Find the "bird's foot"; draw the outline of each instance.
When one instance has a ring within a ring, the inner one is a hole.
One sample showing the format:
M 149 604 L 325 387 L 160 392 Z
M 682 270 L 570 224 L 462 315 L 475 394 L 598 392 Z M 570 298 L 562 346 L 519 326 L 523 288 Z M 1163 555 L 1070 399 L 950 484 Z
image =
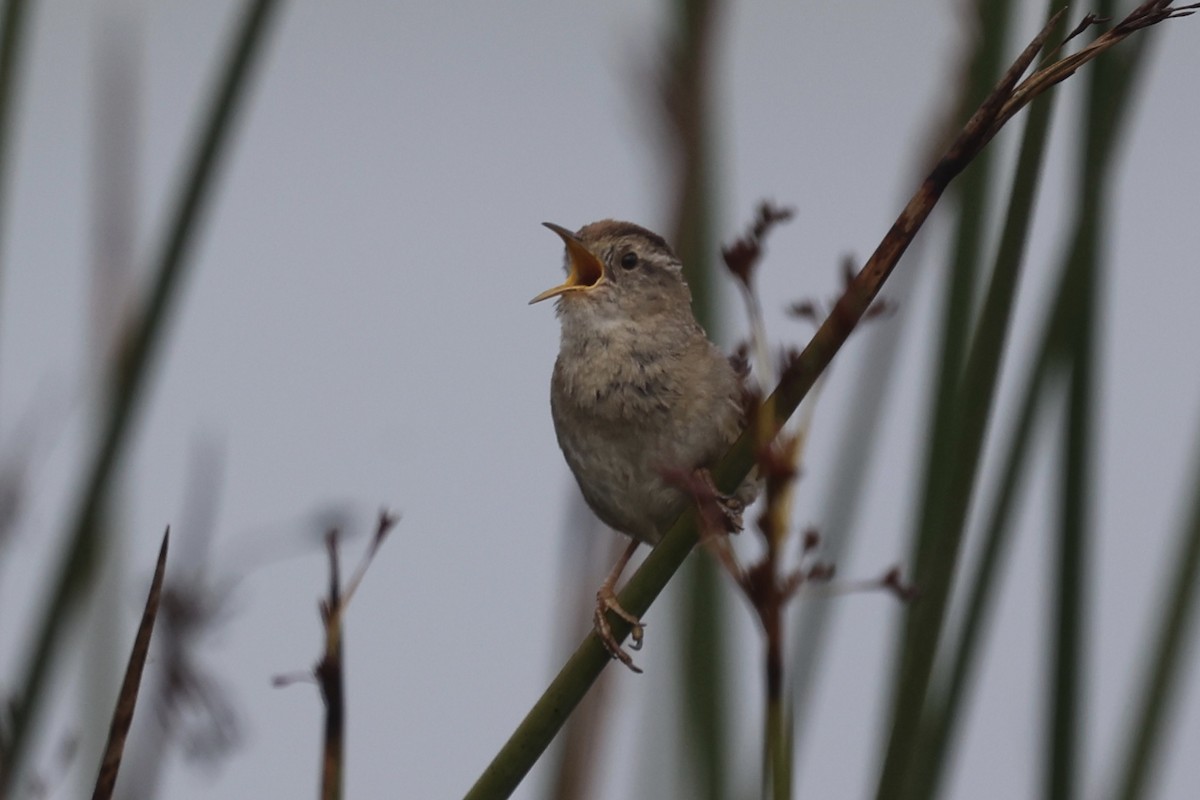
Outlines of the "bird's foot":
M 717 488 L 710 472 L 706 469 L 697 469 L 696 474 L 705 490 L 703 493 L 696 493 L 699 499 L 712 501 L 710 505 L 720 512 L 722 526 L 727 533 L 739 533 L 744 529 L 743 514 L 746 503 L 738 496 L 724 494 Z
M 620 644 L 614 635 L 606 614 L 609 610 L 630 625 L 630 649 L 636 651 L 641 649 L 644 636 L 644 625 L 638 617 L 628 612 L 621 606 L 611 585 L 607 581 L 596 594 L 596 605 L 594 615 L 594 630 L 613 659 L 619 660 L 634 673 L 642 673 L 641 669 L 633 663 L 632 657 Z

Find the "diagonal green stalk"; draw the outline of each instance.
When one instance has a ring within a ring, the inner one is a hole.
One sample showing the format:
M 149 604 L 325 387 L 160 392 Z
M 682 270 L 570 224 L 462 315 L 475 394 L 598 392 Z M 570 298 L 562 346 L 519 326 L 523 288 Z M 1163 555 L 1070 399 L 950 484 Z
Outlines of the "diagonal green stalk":
M 1079 213 L 1067 266 L 1072 286 L 1068 289 L 1067 325 L 1060 340 L 1064 370 L 1069 370 L 1069 381 L 1060 531 L 1056 556 L 1057 565 L 1053 633 L 1049 643 L 1052 680 L 1048 688 L 1046 728 L 1049 755 L 1045 766 L 1043 795 L 1053 800 L 1069 800 L 1079 795 L 1079 753 L 1085 750 L 1081 703 L 1085 688 L 1087 584 L 1091 534 L 1087 498 L 1093 480 L 1091 462 L 1096 334 L 1096 308 L 1102 277 L 1101 245 L 1114 162 L 1113 154 L 1124 116 L 1123 112 L 1142 63 L 1147 39 L 1141 38 L 1135 47 L 1099 60 L 1091 76 L 1081 129 L 1083 140 L 1079 170 Z M 1111 15 L 1113 3 L 1107 2 L 1098 9 L 1099 14 Z
M 987 141 L 977 141 L 963 134 L 917 191 L 892 228 L 802 352 L 789 365 L 772 395 L 764 403 L 762 409 L 777 430 L 786 422 L 853 331 L 948 184 Z M 593 631 L 583 641 L 465 796 L 466 800 L 481 800 L 508 797 L 535 763 L 586 692 L 612 658 Z M 695 509 L 689 509 L 671 528 L 618 595 L 619 604 L 633 615 L 643 616 L 696 544 L 698 537 Z M 732 494 L 752 468 L 757 431 L 745 431 L 711 472 L 717 489 Z M 629 634 L 629 624 L 612 615 L 609 622 L 619 642 Z
M 946 491 L 947 479 L 935 477 L 938 470 L 931 470 L 931 479 L 927 486 L 916 550 L 920 559 L 914 570 L 923 598 L 909 610 L 901 656 L 893 689 L 892 722 L 877 797 L 888 798 L 902 796 L 908 787 L 914 765 L 914 753 L 932 670 L 956 568 L 962 535 L 946 524 L 946 500 L 958 505 L 963 499 Z M 1163 2 L 1149 2 L 1136 7 L 1128 17 L 1078 51 L 1047 65 L 1021 84 L 1014 93 L 1014 110 L 1028 102 L 1031 91 L 1042 92 L 1051 84 L 1070 75 L 1086 62 L 1105 52 L 1135 32 L 1174 16 L 1176 12 Z M 957 437 L 960 423 L 957 410 L 952 408 L 940 422 Z M 996 125 L 1012 117 L 1007 110 L 1001 110 L 996 119 Z M 1082 517 L 1076 514 L 1067 517 L 1067 529 Z M 945 458 L 941 470 L 950 466 L 954 459 Z M 1116 113 L 1112 106 L 1105 106 L 1109 115 Z M 941 452 L 935 442 L 932 452 Z M 1074 614 L 1076 605 L 1066 610 Z
M 1176 569 L 1165 607 L 1166 613 L 1159 616 L 1161 625 L 1154 638 L 1153 656 L 1148 662 L 1138 713 L 1134 714 L 1121 774 L 1116 785 L 1119 799 L 1130 800 L 1143 796 L 1149 770 L 1158 755 L 1170 697 L 1178 688 L 1178 678 L 1185 639 L 1195 614 L 1196 595 L 1200 589 L 1200 488 L 1192 492 L 1195 503 L 1186 527 L 1180 532 L 1180 557 L 1174 562 Z M 1139 37 L 1134 46 L 1114 56 L 1120 59 L 1109 72 L 1110 91 L 1118 97 L 1128 96 L 1146 62 L 1145 50 L 1153 38 Z M 1110 122 L 1101 129 L 1109 138 L 1096 143 L 1097 149 L 1109 146 L 1116 134 L 1111 107 L 1104 104 L 1100 96 L 1101 87 L 1097 87 L 1090 110 L 1094 122 Z M 1200 459 L 1198 459 L 1196 485 L 1200 486 Z
M 1177 693 L 1189 635 L 1194 636 L 1197 595 L 1200 591 L 1200 447 L 1196 456 L 1191 491 L 1192 507 L 1175 543 L 1179 552 L 1170 560 L 1167 571 L 1174 573 L 1166 584 L 1162 604 L 1155 607 L 1154 619 L 1157 626 L 1146 651 L 1153 654 L 1146 662 L 1137 710 L 1129 718 L 1120 774 L 1112 785 L 1117 788 L 1112 797 L 1122 800 L 1137 800 L 1150 794 L 1148 785 L 1171 710 L 1171 698 Z M 1200 427 L 1195 440 L 1200 446 Z
M 26 21 L 30 4 L 27 0 L 5 0 L 2 12 L 0 35 L 0 254 L 2 254 L 5 238 L 3 234 L 6 226 L 8 188 L 12 161 L 9 151 L 9 145 L 15 125 L 13 114 L 18 88 L 17 76 L 26 39 Z
M 923 723 L 922 767 L 912 797 L 930 797 L 936 793 L 944 764 L 945 750 L 970 672 L 999 563 L 1007 543 L 1007 520 L 1044 376 L 1054 353 L 1059 353 L 1066 332 L 1078 329 L 1079 319 L 1072 320 L 1067 313 L 1088 290 L 1079 280 L 1080 266 L 1065 269 L 1052 314 L 1048 320 L 1041 347 L 1026 390 L 992 518 L 985 537 L 977 572 L 971 582 L 966 614 L 957 639 L 958 649 L 949 660 L 949 677 L 926 708 Z M 1064 704 L 1056 718 L 1064 722 L 1075 718 L 1073 688 L 1078 665 L 1077 618 L 1080 606 L 1082 572 L 1080 568 L 1082 548 L 1076 535 L 1060 548 L 1060 559 L 1067 577 L 1059 600 L 1066 608 L 1059 618 L 1068 621 L 1064 626 L 1067 645 L 1059 649 L 1063 659 L 1056 661 L 1060 676 L 1056 685 L 1070 688 L 1054 695 Z M 996 346 L 988 331 L 989 297 L 968 365 L 966 386 L 982 386 L 982 373 L 971 372 L 978 352 Z M 1069 764 L 1074 745 L 1070 732 L 1074 727 L 1060 723 L 1059 753 L 1068 756 L 1058 763 Z M 1075 457 L 1071 480 L 1076 488 L 1086 484 L 1078 465 L 1085 462 L 1086 455 L 1080 451 Z M 1105 92 L 1105 108 L 1111 113 L 1120 107 L 1121 92 Z M 1077 504 L 1068 516 L 1073 530 L 1080 531 L 1084 515 Z M 966 399 L 962 404 L 968 420 L 979 413 L 976 403 Z M 1086 433 L 1078 428 L 1070 438 L 1074 447 Z M 1079 395 L 1075 393 L 1076 413 L 1087 414 L 1086 408 L 1079 408 Z M 1010 237 L 1007 228 L 1000 247 L 1003 252 Z M 1089 189 L 1083 196 L 1097 198 L 1101 195 Z M 1098 167 L 1088 170 L 1093 177 L 1104 171 Z M 1060 771 L 1058 780 L 1071 773 L 1069 767 Z M 1004 278 L 1004 273 L 996 272 L 993 279 Z M 976 437 L 969 435 L 963 438 L 972 443 Z M 1027 154 L 1023 145 L 1021 162 Z M 998 265 L 1006 259 L 998 256 Z
M 1011 323 L 1011 317 L 1034 208 L 1052 110 L 1052 93 L 1032 105 L 1020 149 L 1004 224 L 991 272 L 991 279 L 973 336 L 955 403 L 959 420 L 944 510 L 946 530 L 959 538 L 963 537 L 996 393 L 1001 360 Z M 968 628 L 959 638 L 960 648 L 950 690 L 934 692 L 923 713 L 916 759 L 922 768 L 913 773 L 913 788 L 907 795 L 914 798 L 934 797 L 945 765 L 945 749 L 956 719 L 965 672 L 969 665 L 977 629 Z M 1012 449 L 1023 452 L 1025 435 L 1030 431 L 1045 358 L 1039 358 L 1022 411 L 1021 437 Z M 974 596 L 971 607 L 977 612 L 967 618 L 977 624 L 985 596 Z M 1062 17 L 1053 35 L 1056 40 L 1066 35 L 1066 15 Z M 993 542 L 993 549 L 999 545 L 1000 528 Z M 1018 469 L 1014 461 L 1009 469 Z
M 952 463 L 957 442 L 957 399 L 976 294 L 975 282 L 982 245 L 991 172 L 991 154 L 984 154 L 965 175 L 959 190 L 959 221 L 949 281 L 943 301 L 938 376 L 928 424 L 930 429 L 919 515 L 912 536 L 912 579 L 922 592 L 922 600 L 907 609 L 892 686 L 891 732 L 886 748 L 877 798 L 902 798 L 918 737 L 918 726 L 930 669 L 942 621 L 961 536 L 943 516 L 947 501 L 955 500 L 949 487 L 955 476 Z M 970 69 L 970 99 L 984 95 L 994 78 L 1003 68 L 1001 56 L 1011 13 L 1011 3 L 980 1 L 976 7 L 984 40 Z
M 155 353 L 162 341 L 171 306 L 190 261 L 190 249 L 228 141 L 256 57 L 260 52 L 277 0 L 253 0 L 247 4 L 226 57 L 173 210 L 156 264 L 154 281 L 141 314 L 135 318 L 115 369 L 102 428 L 70 526 L 65 550 L 33 641 L 14 702 L 10 751 L 0 778 L 0 796 L 11 795 L 37 714 L 44 699 L 47 681 L 67 622 L 91 588 L 103 543 L 97 530 L 117 466 L 128 442 L 136 412 L 143 399 Z
M 884 412 L 899 362 L 898 354 L 910 317 L 888 323 L 897 326 L 889 335 L 872 335 L 862 348 L 841 431 L 835 437 L 839 445 L 828 468 L 830 490 L 824 499 L 821 530 L 822 555 L 835 565 L 847 557 L 855 541 L 857 516 L 863 505 L 862 496 L 879 429 L 887 419 Z M 793 746 L 800 751 L 810 723 L 808 709 L 814 698 L 814 688 L 826 650 L 822 645 L 833 622 L 834 604 L 823 602 L 802 602 L 790 657 L 793 732 Z M 967 113 L 972 92 L 968 75 L 963 77 L 940 120 L 924 135 L 927 141 L 920 149 L 919 170 L 934 159 L 940 144 L 952 135 L 957 121 Z M 904 271 L 892 277 L 886 300 L 901 309 L 909 306 L 916 290 L 918 274 Z M 962 61 L 975 60 L 983 39 L 978 38 L 965 44 Z M 914 248 L 928 250 L 929 239 L 916 239 Z M 922 252 L 912 254 L 919 264 L 924 258 Z
M 934 688 L 923 718 L 920 763 L 924 769 L 917 777 L 911 797 L 930 798 L 939 796 L 947 764 L 948 749 L 960 719 L 963 697 L 972 674 L 995 594 L 995 586 L 1012 538 L 1009 526 L 1033 436 L 1039 411 L 1050 396 L 1046 380 L 1054 341 L 1051 331 L 1059 325 L 1065 294 L 1065 282 L 1058 292 L 1054 311 L 1049 315 L 1039 354 L 1035 357 L 1025 382 L 1020 409 L 1007 446 L 999 483 L 988 519 L 976 568 L 966 585 L 970 588 L 954 654 L 950 658 L 949 675 Z
M 921 516 L 913 536 L 914 581 L 922 586 L 929 548 L 944 546 L 938 519 L 947 482 L 954 475 L 948 464 L 956 443 L 954 420 L 958 406 L 958 392 L 975 305 L 976 281 L 986 228 L 988 198 L 993 170 L 993 153 L 983 153 L 965 173 L 956 193 L 959 218 L 946 292 L 942 304 L 937 384 L 930 414 L 930 443 L 926 458 Z M 971 65 L 966 110 L 970 109 L 990 90 L 995 78 L 1004 68 L 1002 56 L 1012 11 L 1009 0 L 977 0 L 975 8 L 983 41 Z
M 680 591 L 682 599 L 678 612 L 682 618 L 677 633 L 679 640 L 676 704 L 680 712 L 677 722 L 680 738 L 685 744 L 685 768 L 695 782 L 696 796 L 717 800 L 727 796 L 727 771 L 730 761 L 728 709 L 729 685 L 727 670 L 729 645 L 725 621 L 725 594 L 719 569 L 711 558 L 691 559 L 682 571 Z
M 1053 622 L 1049 647 L 1051 660 L 1047 702 L 1048 749 L 1044 793 L 1047 799 L 1066 800 L 1077 796 L 1080 705 L 1084 690 L 1085 600 L 1092 530 L 1088 518 L 1087 489 L 1091 482 L 1092 418 L 1091 400 L 1095 333 L 1093 329 L 1098 278 L 1095 235 L 1079 236 L 1068 268 L 1073 278 L 1067 293 L 1070 342 L 1062 368 L 1069 370 L 1066 423 L 1062 432 L 1064 451 L 1059 500 L 1060 521 L 1055 556 L 1057 582 L 1053 587 Z
M 580 621 L 589 620 L 596 603 L 592 583 L 602 565 L 614 564 L 625 545 L 601 524 L 578 491 L 572 491 L 562 525 L 564 536 L 559 573 L 564 584 L 573 587 L 559 607 L 559 630 L 556 634 L 555 654 L 573 647 Z M 543 800 L 570 797 L 587 798 L 594 787 L 600 772 L 600 760 L 596 756 L 599 742 L 603 740 L 611 725 L 616 707 L 610 700 L 615 672 L 601 678 L 567 722 L 562 732 L 551 763 L 547 763 L 547 775 L 539 791 Z
M 583 641 L 464 798 L 471 800 L 509 797 L 604 668 L 612 658 L 593 631 Z M 887 239 L 860 274 L 864 283 L 847 291 L 805 349 L 786 370 L 776 390 L 765 402 L 762 411 L 774 420 L 776 431 L 786 421 L 852 332 L 903 252 L 903 246 Z M 619 594 L 619 605 L 636 616 L 643 616 L 699 540 L 695 510 L 690 508 L 671 528 Z M 715 485 L 722 491 L 733 493 L 749 472 L 754 462 L 753 443 L 757 432 L 747 430 L 712 471 Z M 629 625 L 619 618 L 609 617 L 618 642 L 629 634 Z M 923 185 L 912 205 L 929 201 L 930 186 Z M 932 207 L 930 202 L 913 227 L 903 226 L 915 232 Z

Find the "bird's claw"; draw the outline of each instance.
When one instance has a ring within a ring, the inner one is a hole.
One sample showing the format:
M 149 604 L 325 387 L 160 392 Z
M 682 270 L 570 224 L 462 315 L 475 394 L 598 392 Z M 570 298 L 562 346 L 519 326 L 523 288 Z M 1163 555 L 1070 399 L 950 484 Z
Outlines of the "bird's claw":
M 594 626 L 596 633 L 612 658 L 619 660 L 632 671 L 639 674 L 643 671 L 634 664 L 631 656 L 620 644 L 614 635 L 606 614 L 609 610 L 630 625 L 630 650 L 638 651 L 642 648 L 644 636 L 644 625 L 638 617 L 628 612 L 620 605 L 614 592 L 610 587 L 604 586 L 596 594 L 597 600 L 594 615 Z
M 697 471 L 706 489 L 706 495 L 714 501 L 714 505 L 720 510 L 723 520 L 723 525 L 727 533 L 739 533 L 744 529 L 743 514 L 746 504 L 736 495 L 728 495 L 723 493 L 717 488 L 710 472 L 706 469 L 701 469 Z
M 732 533 L 740 533 L 744 528 L 743 518 L 744 504 L 734 496 L 718 494 L 717 501 L 725 520 L 727 532 Z

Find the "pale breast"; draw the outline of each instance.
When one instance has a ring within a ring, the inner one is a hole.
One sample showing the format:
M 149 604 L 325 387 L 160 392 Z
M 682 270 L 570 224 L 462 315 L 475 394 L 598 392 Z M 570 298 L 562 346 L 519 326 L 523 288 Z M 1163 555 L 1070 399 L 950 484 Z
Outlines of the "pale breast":
M 740 382 L 727 360 L 701 333 L 680 352 L 654 354 L 631 349 L 622 355 L 609 351 L 592 358 L 558 358 L 552 382 L 551 407 L 558 442 L 587 502 L 605 523 L 644 542 L 656 543 L 685 506 L 687 497 L 663 476 L 667 471 L 687 471 L 710 464 L 720 457 L 741 430 Z

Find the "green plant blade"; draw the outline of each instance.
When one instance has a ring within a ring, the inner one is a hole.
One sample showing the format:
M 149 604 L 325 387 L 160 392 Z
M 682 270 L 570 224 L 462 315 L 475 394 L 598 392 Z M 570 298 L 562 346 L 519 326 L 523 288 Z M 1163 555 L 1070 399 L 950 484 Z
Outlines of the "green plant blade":
M 13 114 L 18 88 L 17 79 L 26 38 L 26 24 L 30 3 L 25 0 L 4 0 L 0 32 L 0 251 L 3 247 L 9 179 L 11 172 L 10 144 L 14 127 Z
M 1117 788 L 1112 796 L 1121 800 L 1137 800 L 1148 795 L 1148 785 L 1172 708 L 1171 699 L 1178 690 L 1189 635 L 1194 636 L 1197 596 L 1200 591 L 1200 429 L 1198 429 L 1197 446 L 1191 493 L 1191 508 L 1178 535 L 1177 552 L 1164 571 L 1171 574 L 1166 584 L 1162 603 L 1155 607 L 1150 628 L 1154 630 L 1146 652 L 1152 654 L 1146 662 L 1137 709 L 1130 717 L 1119 775 L 1112 785 Z
M 1028 237 L 1050 123 L 1053 99 L 1052 94 L 1033 104 L 1020 148 L 1001 237 L 991 269 L 991 279 L 972 339 L 957 402 L 961 419 L 950 489 L 947 493 L 947 525 L 963 536 L 994 402 L 1004 348 L 1007 338 Z M 965 624 L 961 633 L 948 688 L 940 686 L 931 691 L 920 727 L 917 761 L 922 767 L 913 774 L 912 798 L 935 797 L 945 766 L 946 747 L 956 721 L 963 690 L 992 586 L 992 578 L 1006 537 L 1007 527 L 998 523 L 990 529 L 977 579 L 969 585 L 971 594 Z M 1016 472 L 1023 458 L 1037 405 L 1045 359 L 1039 356 L 1021 411 L 1005 479 L 1007 491 L 1000 496 L 1012 499 Z M 996 514 L 1002 520 L 1007 520 L 1008 502 L 999 505 Z M 1065 15 L 1054 34 L 1056 39 L 1066 35 Z
M 41 705 L 59 641 L 72 613 L 91 588 L 103 543 L 97 531 L 119 460 L 127 445 L 136 413 L 145 392 L 154 355 L 164 335 L 169 311 L 189 264 L 190 247 L 227 146 L 237 111 L 244 96 L 252 66 L 261 49 L 277 0 L 254 0 L 246 6 L 224 62 L 169 221 L 161 250 L 155 261 L 154 282 L 115 367 L 105 419 L 69 529 L 66 546 L 32 645 L 24 651 L 30 654 L 20 680 L 12 714 L 11 750 L 0 780 L 0 795 L 11 794 L 24 756 L 31 728 Z
M 713 89 L 711 63 L 718 30 L 713 23 L 722 6 L 718 0 L 667 0 L 670 30 L 661 48 L 659 75 L 665 135 L 664 155 L 676 162 L 670 214 L 678 254 L 684 264 L 696 318 L 712 338 L 719 338 L 720 330 L 713 225 L 717 193 L 713 190 L 718 161 L 709 111 Z M 729 691 L 726 619 L 727 597 L 720 572 L 709 558 L 699 558 L 684 565 L 679 578 L 680 603 L 675 607 L 678 660 L 675 709 L 681 762 L 677 773 L 691 777 L 677 786 L 683 796 L 720 800 L 728 796 L 726 771 L 730 761 L 727 713 Z
M 949 487 L 955 478 L 953 463 L 958 431 L 958 393 L 973 314 L 975 284 L 983 241 L 991 174 L 991 153 L 985 153 L 965 173 L 957 195 L 959 220 L 947 290 L 942 303 L 937 381 L 927 424 L 930 428 L 918 518 L 912 534 L 912 580 L 922 593 L 921 601 L 907 609 L 892 686 L 891 732 L 886 746 L 877 794 L 879 800 L 904 797 L 918 736 L 919 724 L 961 541 L 961 532 L 943 517 L 947 500 L 952 500 Z M 984 40 L 971 67 L 971 102 L 986 95 L 997 75 L 1003 71 L 1002 55 L 1012 10 L 1010 2 L 979 2 L 975 7 Z

